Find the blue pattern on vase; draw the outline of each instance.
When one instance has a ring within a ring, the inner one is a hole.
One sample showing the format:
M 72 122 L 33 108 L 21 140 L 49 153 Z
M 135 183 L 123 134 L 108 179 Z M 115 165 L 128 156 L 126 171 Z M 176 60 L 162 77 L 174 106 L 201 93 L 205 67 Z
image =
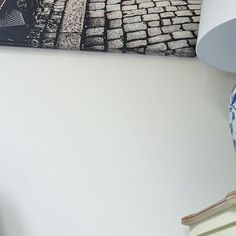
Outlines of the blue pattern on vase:
M 233 139 L 234 149 L 236 153 L 236 85 L 235 85 L 232 91 L 231 97 L 230 98 L 229 115 L 229 123 L 232 136 Z

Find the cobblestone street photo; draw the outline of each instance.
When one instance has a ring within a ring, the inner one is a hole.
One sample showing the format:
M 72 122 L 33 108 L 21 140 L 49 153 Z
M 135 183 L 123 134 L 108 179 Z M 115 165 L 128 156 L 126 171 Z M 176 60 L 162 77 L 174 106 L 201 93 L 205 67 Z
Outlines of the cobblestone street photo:
M 41 48 L 48 48 L 74 50 L 105 51 L 112 52 L 132 53 L 166 55 L 171 55 L 192 57 L 195 56 L 195 48 L 198 31 L 201 7 L 201 0 L 0 0 L 0 45 L 8 45 Z

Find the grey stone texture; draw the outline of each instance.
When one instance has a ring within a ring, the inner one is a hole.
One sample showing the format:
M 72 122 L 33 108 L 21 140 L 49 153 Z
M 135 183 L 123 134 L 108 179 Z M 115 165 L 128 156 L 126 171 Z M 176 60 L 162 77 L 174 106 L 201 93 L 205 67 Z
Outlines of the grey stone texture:
M 82 36 L 81 50 L 88 50 L 110 51 L 121 52 L 129 52 L 145 54 L 170 55 L 193 57 L 195 54 L 196 41 L 199 24 L 201 5 L 201 0 L 88 0 L 85 17 L 84 32 Z
M 34 47 L 67 49 L 76 50 L 109 51 L 148 54 L 166 55 L 187 56 L 195 56 L 195 49 L 200 17 L 201 5 L 201 0 L 38 0 L 34 0 L 38 3 L 30 9 L 32 14 L 30 33 L 28 37 L 29 45 Z M 17 0 L 18 6 L 24 14 L 27 14 L 27 8 L 28 0 Z
M 31 13 L 34 18 L 31 23 L 34 22 L 31 26 L 30 33 L 28 39 L 29 46 L 35 47 L 46 48 L 53 48 L 75 50 L 79 50 L 81 42 L 81 35 L 83 30 L 85 9 L 86 9 L 86 0 L 38 0 L 37 3 L 33 9 L 31 7 Z M 104 16 L 105 1 L 96 1 L 91 0 L 88 6 L 91 11 L 91 20 L 89 23 L 92 29 L 88 29 L 86 32 L 87 37 L 98 36 L 102 35 L 104 29 L 102 28 L 105 23 L 105 19 L 95 20 L 99 17 Z M 92 44 L 88 39 L 88 43 Z

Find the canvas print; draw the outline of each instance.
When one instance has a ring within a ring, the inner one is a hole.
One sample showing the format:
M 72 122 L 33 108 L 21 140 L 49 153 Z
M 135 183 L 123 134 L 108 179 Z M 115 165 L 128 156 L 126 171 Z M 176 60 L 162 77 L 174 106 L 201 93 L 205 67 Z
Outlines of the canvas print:
M 182 56 L 191 57 L 195 56 L 195 49 L 200 17 L 201 7 L 201 0 L 0 0 L 0 45 L 32 47 L 37 48 L 46 48 L 76 50 L 131 53 Z

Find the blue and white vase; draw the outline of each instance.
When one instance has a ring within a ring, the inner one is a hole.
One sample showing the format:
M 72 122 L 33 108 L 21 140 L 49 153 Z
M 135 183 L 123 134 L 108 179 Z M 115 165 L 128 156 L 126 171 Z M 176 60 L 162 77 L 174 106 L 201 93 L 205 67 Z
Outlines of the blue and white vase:
M 232 91 L 231 97 L 230 98 L 229 115 L 229 123 L 232 136 L 233 139 L 234 149 L 236 153 L 236 85 L 235 85 Z

